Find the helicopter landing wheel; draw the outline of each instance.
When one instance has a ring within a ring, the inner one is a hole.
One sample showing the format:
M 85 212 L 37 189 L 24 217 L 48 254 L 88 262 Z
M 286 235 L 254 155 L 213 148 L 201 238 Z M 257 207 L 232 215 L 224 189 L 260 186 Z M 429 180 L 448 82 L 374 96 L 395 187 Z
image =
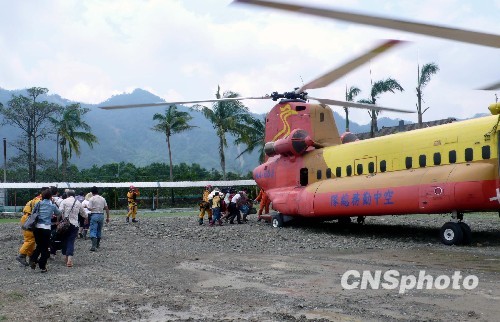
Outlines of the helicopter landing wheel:
M 358 216 L 357 219 L 357 223 L 361 225 L 363 225 L 365 222 L 365 218 L 367 217 L 363 216 Z
M 271 220 L 272 226 L 275 228 L 279 228 L 284 226 L 284 222 L 282 214 L 273 214 Z
M 459 223 L 453 222 L 447 222 L 441 227 L 440 234 L 441 241 L 446 245 L 459 245 L 462 243 L 463 239 L 463 234 L 462 229 Z

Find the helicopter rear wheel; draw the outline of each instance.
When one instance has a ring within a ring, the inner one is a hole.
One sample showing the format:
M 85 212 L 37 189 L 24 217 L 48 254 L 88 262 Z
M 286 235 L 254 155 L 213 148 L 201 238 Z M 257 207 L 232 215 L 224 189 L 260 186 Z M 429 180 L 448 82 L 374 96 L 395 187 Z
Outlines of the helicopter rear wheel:
M 459 222 L 458 224 L 460 227 L 462 231 L 463 237 L 462 244 L 465 245 L 470 245 L 472 241 L 472 233 L 471 228 L 467 224 L 463 222 Z
M 446 222 L 441 228 L 440 233 L 441 241 L 446 245 L 459 245 L 462 243 L 463 239 L 463 234 L 462 229 L 459 223 L 453 222 Z

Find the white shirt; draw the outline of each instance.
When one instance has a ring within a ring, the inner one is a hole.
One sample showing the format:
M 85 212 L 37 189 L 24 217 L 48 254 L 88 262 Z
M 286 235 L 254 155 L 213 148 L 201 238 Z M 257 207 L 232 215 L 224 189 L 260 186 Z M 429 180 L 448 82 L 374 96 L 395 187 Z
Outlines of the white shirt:
M 79 213 L 82 217 L 86 218 L 88 217 L 84 210 L 83 205 L 72 196 L 61 201 L 59 209 L 61 210 L 61 212 L 63 217 L 65 218 L 69 218 L 70 223 L 75 226 L 79 228 L 78 215 Z
M 232 203 L 237 203 L 238 201 L 241 197 L 242 196 L 238 193 L 236 194 L 235 194 L 231 200 Z

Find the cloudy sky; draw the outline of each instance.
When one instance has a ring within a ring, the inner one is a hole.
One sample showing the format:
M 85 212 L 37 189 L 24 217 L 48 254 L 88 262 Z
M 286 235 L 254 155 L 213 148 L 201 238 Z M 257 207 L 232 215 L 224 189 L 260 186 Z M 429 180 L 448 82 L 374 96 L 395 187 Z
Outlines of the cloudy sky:
M 321 75 L 373 47 L 382 39 L 407 39 L 410 44 L 375 59 L 323 89 L 311 90 L 310 96 L 344 100 L 345 87 L 354 85 L 363 90 L 357 99 L 369 98 L 370 82 L 393 77 L 406 89 L 403 93 L 383 94 L 378 100 L 379 105 L 415 109 L 416 99 L 415 91 L 418 65 L 433 62 L 441 68 L 424 90 L 424 107 L 431 107 L 424 115 L 424 121 L 452 116 L 464 118 L 484 111 L 500 91 L 479 91 L 474 89 L 500 81 L 500 50 L 492 48 L 378 28 L 364 26 L 244 5 L 231 4 L 231 0 L 42 0 L 22 1 L 0 0 L 0 87 L 9 90 L 40 86 L 71 100 L 86 103 L 100 103 L 112 95 L 131 91 L 136 88 L 146 89 L 168 101 L 183 100 L 212 99 L 219 84 L 223 90 L 232 90 L 244 96 L 259 96 L 276 91 L 289 91 Z M 424 0 L 420 1 L 344 0 L 288 0 L 289 3 L 307 3 L 320 6 L 499 34 L 500 0 Z M 263 113 L 269 111 L 272 102 L 246 101 L 246 105 L 254 112 Z M 359 123 L 368 123 L 367 111 L 357 111 L 351 117 Z M 383 115 L 416 121 L 416 115 L 385 113 Z

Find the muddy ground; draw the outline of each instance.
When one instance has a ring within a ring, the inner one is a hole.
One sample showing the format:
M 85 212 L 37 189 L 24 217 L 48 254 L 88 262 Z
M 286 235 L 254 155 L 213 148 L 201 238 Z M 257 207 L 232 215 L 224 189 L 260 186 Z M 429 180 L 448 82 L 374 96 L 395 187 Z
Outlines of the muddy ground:
M 0 223 L 0 321 L 46 320 L 55 321 L 161 321 L 176 320 L 209 321 L 497 321 L 500 314 L 500 220 L 497 214 L 466 216 L 473 231 L 474 240 L 471 246 L 446 246 L 440 243 L 438 233 L 442 224 L 449 219 L 445 216 L 409 216 L 368 218 L 365 225 L 341 225 L 335 222 L 276 228 L 252 218 L 247 224 L 218 227 L 198 226 L 195 210 L 190 216 L 141 216 L 138 224 L 126 224 L 123 216 L 114 216 L 105 229 L 101 247 L 98 252 L 89 252 L 90 240 L 76 240 L 75 267 L 67 269 L 61 257 L 49 262 L 48 273 L 21 267 L 15 258 L 22 240 L 16 223 Z M 399 289 L 344 289 L 341 284 L 342 275 L 349 270 L 380 272 L 396 270 L 402 275 L 418 276 L 421 269 L 434 278 L 445 275 L 451 278 L 456 270 L 462 275 L 460 289 L 413 289 L 400 294 Z M 476 275 L 480 284 L 470 291 L 463 287 L 463 277 Z

